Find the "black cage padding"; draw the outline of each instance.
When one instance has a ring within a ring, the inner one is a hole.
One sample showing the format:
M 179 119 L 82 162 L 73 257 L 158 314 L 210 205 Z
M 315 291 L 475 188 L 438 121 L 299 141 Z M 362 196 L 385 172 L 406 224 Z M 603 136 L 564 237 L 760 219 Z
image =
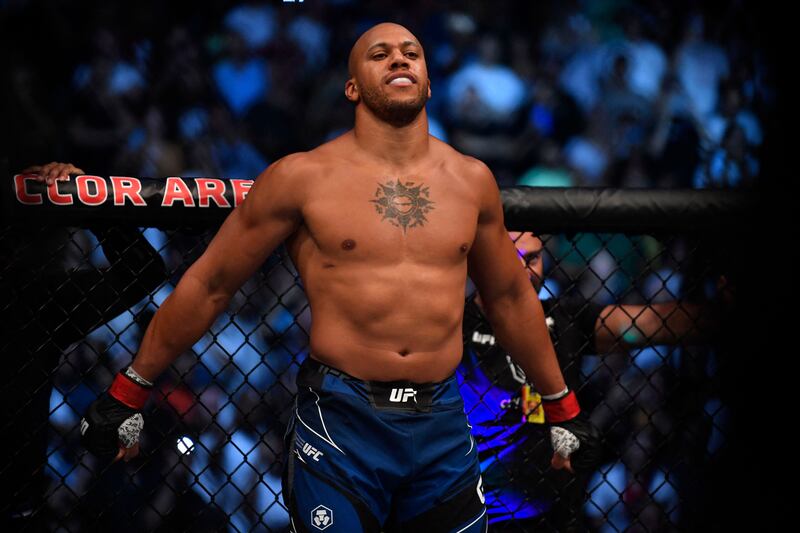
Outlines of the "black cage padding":
M 241 203 L 253 181 L 210 178 L 168 177 L 160 179 L 131 177 L 71 176 L 68 181 L 56 183 L 49 194 L 45 184 L 18 174 L 1 186 L 4 218 L 9 221 L 34 219 L 68 225 L 95 223 L 111 223 L 123 225 L 140 225 L 144 219 L 149 227 L 166 228 L 189 225 L 196 227 L 214 226 L 222 222 L 232 208 Z M 501 189 L 506 227 L 510 230 L 535 229 L 541 233 L 566 232 L 588 230 L 599 232 L 623 232 L 631 234 L 720 231 L 748 223 L 748 216 L 757 204 L 757 190 L 632 189 L 596 188 L 538 188 L 523 186 Z

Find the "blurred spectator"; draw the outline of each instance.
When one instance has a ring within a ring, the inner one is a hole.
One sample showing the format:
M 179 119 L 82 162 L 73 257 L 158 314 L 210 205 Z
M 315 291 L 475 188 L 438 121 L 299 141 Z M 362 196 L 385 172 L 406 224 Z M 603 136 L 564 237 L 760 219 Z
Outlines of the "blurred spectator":
M 678 46 L 674 58 L 678 77 L 690 99 L 692 111 L 698 120 L 705 124 L 707 118 L 717 107 L 719 82 L 729 74 L 729 61 L 723 49 L 717 44 L 706 40 L 707 29 L 704 16 L 698 12 L 688 16 L 682 41 Z
M 535 79 L 532 89 L 532 97 L 533 101 L 528 116 L 528 122 L 537 138 L 546 137 L 552 138 L 562 145 L 566 142 L 568 138 L 580 132 L 584 125 L 584 118 L 576 103 L 571 96 L 558 87 L 554 79 L 552 80 L 549 73 L 543 73 Z
M 690 112 L 687 96 L 682 86 L 672 74 L 668 74 L 663 81 L 661 91 L 655 106 L 655 125 L 650 137 L 647 148 L 650 156 L 654 159 L 653 171 L 659 173 L 654 178 L 658 187 L 665 188 L 689 188 L 696 168 L 700 159 L 698 150 L 700 138 L 694 117 Z
M 266 46 L 277 30 L 276 10 L 265 1 L 251 0 L 245 0 L 239 5 L 232 8 L 224 17 L 224 26 L 240 37 L 247 48 L 251 50 L 257 50 Z
M 245 135 L 241 128 L 237 128 L 227 110 L 221 106 L 216 106 L 211 110 L 209 125 L 211 155 L 218 176 L 228 178 L 253 179 L 266 168 L 268 163 Z
M 525 34 L 515 33 L 510 36 L 510 64 L 511 68 L 526 86 L 530 86 L 534 81 L 537 69 L 535 63 L 536 55 L 534 50 L 532 44 Z
M 492 167 L 498 182 L 503 185 L 513 185 L 523 147 L 520 142 L 524 139 L 524 107 L 529 97 L 529 89 L 515 71 L 501 63 L 501 41 L 496 35 L 486 34 L 478 42 L 478 61 L 469 61 L 451 76 L 447 83 L 448 115 L 453 127 L 451 141 L 456 148 L 479 158 Z
M 329 61 L 331 30 L 313 15 L 302 14 L 293 19 L 287 27 L 286 32 L 290 39 L 300 47 L 305 57 L 305 67 L 312 72 L 316 72 L 322 69 Z
M 204 108 L 209 105 L 213 97 L 214 85 L 208 65 L 199 41 L 193 37 L 185 26 L 177 26 L 170 31 L 163 45 L 163 51 L 159 51 L 152 66 L 154 73 L 153 98 L 158 106 L 166 122 L 166 132 L 174 137 L 175 131 L 174 124 L 189 109 Z
M 286 84 L 278 84 L 249 110 L 244 118 L 244 124 L 255 148 L 262 154 L 270 160 L 276 160 L 289 153 L 302 149 L 301 139 L 304 127 L 297 116 L 297 112 L 292 109 L 293 99 L 292 88 Z
M 471 125 L 489 125 L 497 123 L 505 123 L 522 105 L 526 97 L 526 89 L 520 77 L 510 68 L 501 64 L 501 43 L 496 36 L 490 34 L 481 37 L 478 46 L 478 60 L 467 64 L 453 74 L 448 83 L 447 89 L 450 102 L 450 115 L 456 123 Z
M 637 145 L 632 147 L 628 157 L 623 159 L 619 159 L 607 170 L 605 182 L 608 186 L 626 188 L 645 188 L 655 186 L 653 178 L 657 173 L 657 168 L 653 161 L 643 146 Z
M 181 174 L 185 167 L 182 150 L 178 144 L 167 138 L 164 119 L 160 111 L 156 107 L 152 107 L 147 110 L 144 119 L 144 123 L 132 130 L 117 160 L 116 167 L 131 169 L 137 176 L 156 177 L 176 176 Z
M 522 175 L 517 182 L 517 185 L 539 187 L 569 187 L 575 184 L 572 174 L 563 162 L 563 158 L 560 148 L 556 142 L 547 138 L 540 146 L 539 159 L 539 164 L 529 170 Z
M 744 100 L 739 88 L 731 83 L 725 83 L 722 88 L 719 111 L 708 118 L 707 125 L 708 142 L 714 146 L 722 145 L 722 139 L 726 128 L 731 122 L 735 122 L 743 130 L 748 144 L 753 147 L 759 146 L 762 141 L 762 133 L 760 121 L 751 110 L 744 108 Z
M 758 161 L 751 152 L 748 146 L 744 130 L 737 123 L 729 123 L 722 140 L 722 145 L 711 153 L 709 159 L 697 167 L 694 179 L 694 188 L 729 188 L 753 185 L 758 174 L 759 168 Z
M 614 159 L 622 159 L 627 158 L 634 147 L 644 144 L 651 126 L 652 116 L 652 111 L 651 107 L 645 98 L 637 94 L 629 87 L 628 78 L 628 60 L 625 55 L 616 55 L 613 61 L 613 68 L 603 85 L 601 109 L 607 122 L 611 154 Z
M 85 166 L 99 170 L 108 169 L 113 152 L 124 142 L 134 126 L 134 108 L 142 103 L 143 78 L 132 65 L 122 60 L 116 39 L 110 30 L 102 28 L 93 33 L 94 55 L 90 63 L 77 66 L 73 78 L 73 86 L 75 90 L 74 111 L 68 130 L 72 146 L 70 150 L 74 159 L 82 161 Z
M 94 33 L 93 40 L 95 55 L 91 63 L 78 66 L 74 74 L 73 83 L 76 88 L 82 89 L 91 82 L 101 82 L 101 90 L 105 91 L 112 96 L 123 96 L 142 91 L 145 85 L 145 81 L 143 75 L 134 64 L 123 59 L 117 39 L 113 31 L 108 28 L 101 28 Z
M 577 184 L 582 185 L 594 186 L 601 185 L 603 176 L 609 163 L 609 155 L 610 151 L 609 140 L 607 136 L 607 127 L 599 109 L 592 114 L 586 132 L 571 138 L 564 148 L 565 159 L 570 167 L 575 171 L 578 178 Z
M 15 159 L 29 164 L 34 162 L 39 154 L 53 151 L 59 140 L 59 133 L 55 118 L 47 111 L 46 100 L 43 96 L 46 86 L 40 71 L 25 64 L 21 64 L 11 67 L 8 89 L 11 93 L 10 100 L 6 102 L 5 113 L 7 124 L 12 125 L 20 125 L 12 131 L 16 141 L 17 150 L 14 155 Z
M 667 70 L 667 56 L 659 45 L 645 38 L 642 18 L 638 11 L 631 9 L 626 15 L 623 24 L 625 37 L 620 43 L 615 43 L 614 48 L 623 53 L 629 66 L 627 73 L 626 80 L 631 91 L 651 103 L 659 94 L 662 80 Z
M 584 114 L 589 114 L 600 99 L 599 77 L 602 54 L 601 49 L 595 45 L 588 45 L 581 48 L 568 59 L 561 70 L 559 81 L 561 86 L 581 107 Z
M 207 177 L 212 176 L 217 172 L 208 131 L 209 125 L 209 114 L 204 108 L 194 108 L 188 110 L 180 117 L 179 122 L 180 139 L 184 145 L 185 167 L 181 175 L 200 177 Z
M 550 15 L 543 29 L 538 43 L 538 47 L 545 61 L 552 61 L 562 64 L 584 47 L 590 47 L 599 39 L 597 29 L 592 23 L 587 13 L 581 9 L 581 2 L 576 0 L 569 0 L 564 2 L 557 2 L 550 6 Z
M 239 34 L 229 33 L 226 40 L 226 55 L 213 66 L 213 76 L 217 89 L 235 116 L 240 117 L 244 115 L 270 88 L 269 67 L 266 61 L 249 53 L 244 40 Z

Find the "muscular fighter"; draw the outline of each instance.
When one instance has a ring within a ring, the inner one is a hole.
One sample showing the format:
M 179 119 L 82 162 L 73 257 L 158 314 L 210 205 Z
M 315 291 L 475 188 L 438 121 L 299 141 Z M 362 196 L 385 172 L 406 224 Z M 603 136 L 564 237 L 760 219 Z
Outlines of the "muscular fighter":
M 309 152 L 289 154 L 274 163 L 258 177 L 246 200 L 230 214 L 202 256 L 189 269 L 151 321 L 134 361 L 90 408 L 81 426 L 88 449 L 127 460 L 137 455 L 141 412 L 153 382 L 179 354 L 194 344 L 227 306 L 232 296 L 284 239 L 303 282 L 312 311 L 310 354 L 299 371 L 297 405 L 287 433 L 288 457 L 283 492 L 294 531 L 368 531 L 417 529 L 427 531 L 485 531 L 487 523 L 477 455 L 454 372 L 461 359 L 463 306 L 467 274 L 474 280 L 496 334 L 541 392 L 553 439 L 553 467 L 577 471 L 595 466 L 598 434 L 581 412 L 574 392 L 566 387 L 545 323 L 542 306 L 518 260 L 503 224 L 503 212 L 496 180 L 487 166 L 429 135 L 425 105 L 431 94 L 423 49 L 416 37 L 400 24 L 380 23 L 361 35 L 351 50 L 345 97 L 355 105 L 355 128 Z

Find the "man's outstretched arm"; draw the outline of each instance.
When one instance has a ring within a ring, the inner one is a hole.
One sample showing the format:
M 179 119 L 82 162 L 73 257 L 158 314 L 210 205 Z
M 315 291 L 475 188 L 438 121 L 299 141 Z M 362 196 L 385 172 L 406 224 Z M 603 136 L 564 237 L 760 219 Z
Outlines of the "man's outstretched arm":
M 141 376 L 150 381 L 154 380 L 182 353 L 195 343 L 227 307 L 232 296 L 266 259 L 278 245 L 295 231 L 302 221 L 301 212 L 303 184 L 298 154 L 292 154 L 275 162 L 258 177 L 244 202 L 231 212 L 203 254 L 185 273 L 174 290 L 155 314 L 147 329 L 138 352 L 131 367 Z
M 85 446 L 96 455 L 128 460 L 138 455 L 138 440 L 144 424 L 142 411 L 156 378 L 184 351 L 193 345 L 227 306 L 233 294 L 255 271 L 272 251 L 301 225 L 305 177 L 301 155 L 293 154 L 274 163 L 257 178 L 245 201 L 229 215 L 203 255 L 187 270 L 175 290 L 165 301 L 151 320 L 133 364 L 118 375 L 107 392 L 92 403 L 81 421 L 81 435 Z

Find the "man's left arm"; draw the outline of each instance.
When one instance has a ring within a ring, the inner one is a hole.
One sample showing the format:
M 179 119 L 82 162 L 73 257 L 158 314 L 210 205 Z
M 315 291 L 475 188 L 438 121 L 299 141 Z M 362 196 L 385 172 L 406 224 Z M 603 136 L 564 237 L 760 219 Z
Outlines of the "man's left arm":
M 600 435 L 581 410 L 574 392 L 567 389 L 546 325 L 544 311 L 536 293 L 518 259 L 516 249 L 505 228 L 501 199 L 495 178 L 486 165 L 473 159 L 474 176 L 480 195 L 480 205 L 476 235 L 468 255 L 468 273 L 478 289 L 487 318 L 499 343 L 520 366 L 542 395 L 546 421 L 551 425 L 551 437 L 554 453 L 551 463 L 556 469 L 565 468 L 585 472 L 598 466 L 600 451 Z
M 478 289 L 486 316 L 499 343 L 522 368 L 541 394 L 548 395 L 562 392 L 566 386 L 546 325 L 544 312 L 540 300 L 520 263 L 516 249 L 504 225 L 504 218 L 498 186 L 490 170 L 482 163 L 475 159 L 482 172 L 478 171 L 482 203 L 479 215 L 476 235 L 468 256 L 468 273 Z

